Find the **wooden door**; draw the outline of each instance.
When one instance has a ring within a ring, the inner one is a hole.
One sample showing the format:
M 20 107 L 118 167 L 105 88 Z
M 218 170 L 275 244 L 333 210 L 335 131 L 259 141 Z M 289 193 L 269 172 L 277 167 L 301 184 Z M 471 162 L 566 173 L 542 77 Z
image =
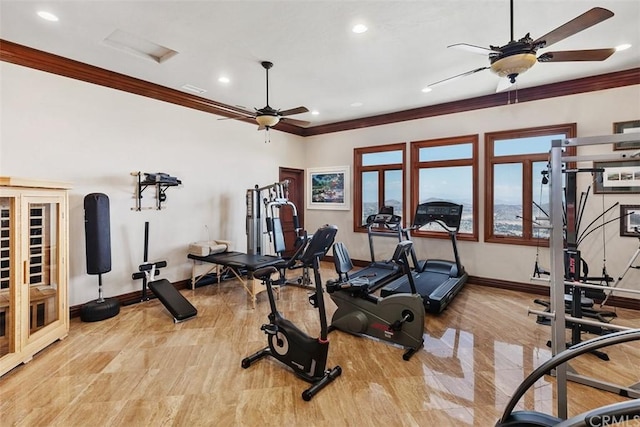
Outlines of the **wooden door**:
M 288 195 L 288 199 L 296 206 L 298 217 L 299 227 L 304 228 L 304 170 L 291 168 L 279 167 L 279 181 L 289 180 Z M 291 256 L 295 250 L 295 243 L 297 236 L 293 219 L 293 210 L 289 207 L 281 207 L 280 216 L 284 234 L 286 250 L 284 256 Z

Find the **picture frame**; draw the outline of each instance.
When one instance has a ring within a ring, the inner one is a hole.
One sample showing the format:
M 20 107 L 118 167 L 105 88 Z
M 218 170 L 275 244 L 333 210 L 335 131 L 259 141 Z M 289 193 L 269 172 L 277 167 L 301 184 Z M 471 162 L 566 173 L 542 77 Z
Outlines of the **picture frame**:
M 314 168 L 307 168 L 307 209 L 350 210 L 350 200 L 351 196 L 350 185 L 350 170 L 349 166 L 338 166 L 334 167 Z
M 635 237 L 639 237 L 638 233 L 634 232 L 636 227 L 640 228 L 640 205 L 620 205 L 620 236 Z
M 640 160 L 626 160 L 624 161 L 600 162 L 594 162 L 593 166 L 597 169 L 604 169 L 604 172 L 596 172 L 593 188 L 594 194 L 600 193 L 623 194 L 633 194 L 640 193 Z
M 638 139 L 633 141 L 629 141 L 621 142 L 614 143 L 613 150 L 623 150 L 640 149 L 640 120 L 632 120 L 634 121 L 618 122 L 613 123 L 613 134 L 626 133 L 638 133 Z

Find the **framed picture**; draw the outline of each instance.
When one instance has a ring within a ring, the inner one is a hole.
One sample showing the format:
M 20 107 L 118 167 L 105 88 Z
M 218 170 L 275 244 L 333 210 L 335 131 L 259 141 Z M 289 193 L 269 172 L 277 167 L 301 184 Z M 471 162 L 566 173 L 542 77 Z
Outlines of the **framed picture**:
M 640 205 L 620 205 L 620 236 L 639 237 L 640 235 L 636 230 L 636 228 L 640 230 Z
M 613 124 L 613 134 L 622 133 L 638 133 L 638 140 L 614 143 L 614 150 L 621 150 L 640 149 L 640 120 L 635 120 L 633 121 L 621 122 L 617 122 Z
M 307 209 L 350 210 L 350 185 L 349 166 L 338 166 L 340 167 L 317 168 L 307 168 Z
M 631 160 L 627 161 L 601 162 L 594 162 L 594 168 L 605 170 L 602 172 L 596 172 L 593 189 L 595 193 L 603 193 L 626 194 L 640 193 L 640 160 Z

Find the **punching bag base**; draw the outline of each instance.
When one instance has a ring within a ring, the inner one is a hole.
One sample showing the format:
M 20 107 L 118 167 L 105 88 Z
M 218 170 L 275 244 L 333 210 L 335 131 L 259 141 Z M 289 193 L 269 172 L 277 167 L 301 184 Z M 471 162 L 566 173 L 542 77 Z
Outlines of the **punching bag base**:
M 106 298 L 102 301 L 95 300 L 82 305 L 81 310 L 80 317 L 83 322 L 92 322 L 104 320 L 116 316 L 120 310 L 120 304 L 117 298 Z

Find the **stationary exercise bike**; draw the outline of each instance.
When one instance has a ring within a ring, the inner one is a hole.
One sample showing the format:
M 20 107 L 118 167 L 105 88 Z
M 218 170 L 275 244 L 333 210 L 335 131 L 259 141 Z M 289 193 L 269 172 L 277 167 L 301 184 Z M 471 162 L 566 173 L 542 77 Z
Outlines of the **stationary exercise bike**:
M 425 311 L 422 297 L 417 292 L 408 261 L 408 255 L 412 248 L 412 242 L 407 240 L 398 244 L 392 259 L 400 264 L 409 281 L 411 293 L 399 293 L 384 297 L 379 297 L 369 292 L 368 281 L 364 278 L 358 278 L 347 281 L 335 281 L 326 284 L 327 291 L 338 307 L 333 316 L 330 330 L 337 329 L 356 335 L 366 335 L 402 346 L 407 350 L 403 355 L 403 360 L 409 360 L 416 351 L 423 346 L 424 323 Z M 339 242 L 334 245 L 334 260 L 339 274 L 346 271 L 352 267 L 351 261 L 343 244 Z
M 267 334 L 268 346 L 242 360 L 241 366 L 246 369 L 254 362 L 266 356 L 271 356 L 290 367 L 297 376 L 313 384 L 301 394 L 305 401 L 311 400 L 313 396 L 343 373 L 341 367 L 337 366 L 331 369 L 325 369 L 329 345 L 326 315 L 323 297 L 322 283 L 319 271 L 319 262 L 326 254 L 333 243 L 338 227 L 327 225 L 317 229 L 302 256 L 301 260 L 305 265 L 313 268 L 316 292 L 309 297 L 309 302 L 319 310 L 321 329 L 319 337 L 315 338 L 308 335 L 284 317 L 277 310 L 274 296 L 272 274 L 277 272 L 277 268 L 272 266 L 262 268 L 254 271 L 254 277 L 263 280 L 267 287 L 267 293 L 271 310 L 268 316 L 270 323 L 262 325 L 261 329 Z

